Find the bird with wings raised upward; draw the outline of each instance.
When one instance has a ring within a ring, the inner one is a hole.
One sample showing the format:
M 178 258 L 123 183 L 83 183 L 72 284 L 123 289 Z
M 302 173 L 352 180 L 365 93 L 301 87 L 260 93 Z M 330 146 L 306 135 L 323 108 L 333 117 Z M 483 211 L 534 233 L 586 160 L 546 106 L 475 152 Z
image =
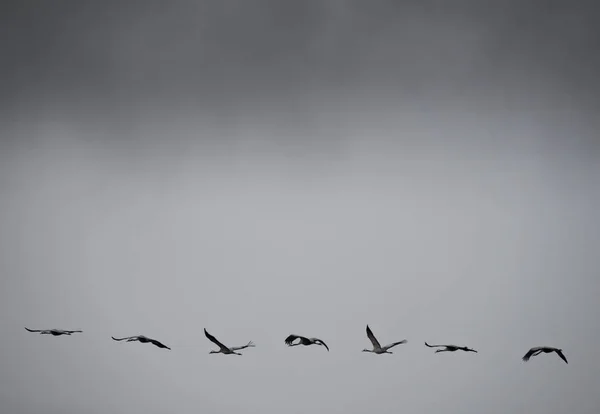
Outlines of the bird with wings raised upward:
M 220 348 L 217 352 L 213 350 L 208 353 L 213 354 L 220 353 L 228 355 L 234 354 L 237 355 L 243 355 L 235 351 L 241 350 L 250 347 L 255 347 L 254 343 L 251 341 L 246 344 L 246 345 L 234 347 L 227 347 L 213 336 L 204 329 L 205 336 L 212 342 Z
M 377 354 L 394 354 L 388 350 L 400 344 L 403 344 L 407 342 L 407 340 L 404 340 L 392 343 L 385 346 L 381 346 L 379 342 L 376 338 L 368 325 L 367 324 L 366 329 L 367 335 L 373 346 L 373 349 L 363 349 L 362 353 L 363 352 L 369 352 Z

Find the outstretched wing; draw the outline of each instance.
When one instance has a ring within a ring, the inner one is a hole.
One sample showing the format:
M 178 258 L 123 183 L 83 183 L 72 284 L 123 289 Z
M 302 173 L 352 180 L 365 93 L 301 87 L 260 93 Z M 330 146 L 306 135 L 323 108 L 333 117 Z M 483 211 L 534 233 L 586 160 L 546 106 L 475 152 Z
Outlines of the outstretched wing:
M 288 345 L 292 345 L 293 343 L 296 339 L 300 339 L 301 341 L 305 341 L 308 339 L 304 337 L 298 335 L 290 334 L 285 340 L 284 342 Z
M 30 332 L 40 332 L 43 330 L 33 330 L 25 327 L 26 330 Z
M 130 339 L 134 338 L 138 338 L 138 336 L 133 336 L 120 338 L 116 338 L 112 336 L 111 337 L 112 339 L 116 341 L 130 340 Z
M 466 347 L 462 348 L 462 349 L 467 352 L 471 352 L 478 353 L 478 351 L 477 350 Z
M 243 349 L 250 347 L 255 347 L 254 343 L 251 340 L 249 343 L 243 346 L 235 347 L 233 347 L 229 348 L 233 351 L 235 351 Z
M 431 345 L 426 342 L 424 342 L 425 346 L 430 347 L 447 347 L 447 345 Z
M 153 339 L 151 339 L 150 342 L 154 345 L 160 348 L 164 348 L 169 350 L 172 349 L 163 344 L 157 340 Z
M 523 362 L 524 361 L 529 361 L 529 360 L 534 353 L 540 349 L 536 347 L 532 348 L 522 357 Z
M 204 330 L 205 336 L 212 342 L 224 350 L 229 350 L 229 348 L 224 345 L 219 341 L 212 335 L 207 332 L 205 328 Z
M 562 351 L 557 349 L 557 350 L 554 351 L 558 354 L 558 355 L 564 362 L 568 364 L 568 362 L 566 358 L 562 352 Z
M 366 327 L 366 333 L 372 344 L 375 349 L 381 348 L 381 346 L 368 325 Z
M 328 351 L 329 351 L 329 347 L 325 344 L 325 342 L 319 339 L 316 339 L 315 343 L 316 342 L 321 343 L 327 350 Z
M 67 331 L 63 331 L 69 334 L 76 333 L 81 333 L 84 331 L 80 330 L 65 330 Z
M 385 347 L 386 350 L 390 349 L 397 345 L 406 343 L 407 341 L 408 340 L 403 340 L 401 341 L 395 342 L 386 346 Z

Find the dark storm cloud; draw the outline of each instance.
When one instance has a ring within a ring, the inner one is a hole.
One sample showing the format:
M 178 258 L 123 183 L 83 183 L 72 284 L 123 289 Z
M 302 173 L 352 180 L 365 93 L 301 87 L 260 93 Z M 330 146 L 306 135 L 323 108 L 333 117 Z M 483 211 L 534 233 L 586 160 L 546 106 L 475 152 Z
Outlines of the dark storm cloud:
M 562 89 L 576 105 L 593 105 L 593 74 L 599 70 L 593 2 L 465 2 L 322 1 L 284 2 L 279 1 L 129 2 L 58 2 L 37 4 L 17 2 L 4 6 L 2 46 L 5 52 L 3 99 L 5 110 L 16 111 L 43 106 L 48 112 L 65 110 L 87 119 L 137 115 L 158 110 L 192 108 L 209 115 L 240 115 L 240 111 L 286 115 L 302 124 L 302 112 L 311 119 L 318 108 L 339 106 L 362 97 L 367 104 L 377 98 L 382 102 L 437 98 L 489 100 L 503 88 L 513 91 L 533 86 L 533 91 Z

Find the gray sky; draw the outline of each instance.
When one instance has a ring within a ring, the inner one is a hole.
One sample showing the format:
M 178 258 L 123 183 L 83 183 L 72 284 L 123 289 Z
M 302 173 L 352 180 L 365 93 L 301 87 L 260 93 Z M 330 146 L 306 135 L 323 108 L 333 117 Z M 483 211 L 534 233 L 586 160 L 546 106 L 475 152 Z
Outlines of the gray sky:
M 0 43 L 4 56 L 0 74 L 0 321 L 5 335 L 0 353 L 0 409 L 8 413 L 197 413 L 362 413 L 373 408 L 382 413 L 598 413 L 600 368 L 594 347 L 598 340 L 600 170 L 597 17 L 592 2 L 512 1 L 216 1 L 3 3 Z M 241 345 L 252 339 L 258 346 L 239 356 L 207 355 L 214 346 L 202 335 L 204 327 L 228 345 Z M 364 354 L 367 322 L 382 343 L 408 338 L 392 355 Z M 537 344 L 563 347 L 569 366 L 553 355 L 542 355 L 525 364 L 519 358 Z M 321 337 L 330 347 L 287 348 L 282 340 L 290 333 Z M 109 336 L 150 335 L 173 348 L 170 352 L 139 343 L 114 343 Z M 422 341 L 472 346 L 479 354 L 435 354 Z M 28 334 L 22 327 L 85 330 L 72 338 Z

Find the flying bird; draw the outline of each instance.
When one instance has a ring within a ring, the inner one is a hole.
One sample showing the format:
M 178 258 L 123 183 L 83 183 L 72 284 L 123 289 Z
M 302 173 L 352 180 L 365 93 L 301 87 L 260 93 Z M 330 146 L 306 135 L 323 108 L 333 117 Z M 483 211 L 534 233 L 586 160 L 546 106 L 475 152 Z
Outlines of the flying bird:
M 38 332 L 41 334 L 49 334 L 55 336 L 66 335 L 70 335 L 73 333 L 80 333 L 83 331 L 79 330 L 65 330 L 55 329 L 41 330 L 37 330 L 29 329 L 25 327 L 26 330 L 30 332 Z
M 137 341 L 141 343 L 151 343 L 157 347 L 166 349 L 171 350 L 171 348 L 163 344 L 157 340 L 149 338 L 143 335 L 139 335 L 135 336 L 121 338 L 117 338 L 113 337 L 111 338 L 116 341 L 121 341 L 126 340 L 126 342 L 130 342 Z
M 564 362 L 568 364 L 567 360 L 561 349 L 545 346 L 541 346 L 539 347 L 533 347 L 523 356 L 522 361 L 528 361 L 533 356 L 539 355 L 541 353 L 548 353 L 555 352 Z
M 236 351 L 250 347 L 255 347 L 254 343 L 251 341 L 247 344 L 243 346 L 233 347 L 228 347 L 223 344 L 219 341 L 212 335 L 204 329 L 205 336 L 212 342 L 217 345 L 220 349 L 217 351 L 213 351 L 208 352 L 211 354 L 222 353 L 228 355 L 232 354 L 239 355 L 243 355 L 240 353 L 234 351 Z
M 435 353 L 442 352 L 454 352 L 458 350 L 461 350 L 467 352 L 473 352 L 477 353 L 479 351 L 472 349 L 465 346 L 447 345 L 431 345 L 426 342 L 425 341 L 425 345 L 428 347 L 442 347 L 445 349 L 439 349 L 435 351 Z
M 385 353 L 392 354 L 392 352 L 387 351 L 391 348 L 397 345 L 406 343 L 407 340 L 398 341 L 382 347 L 376 338 L 368 325 L 367 324 L 366 331 L 367 335 L 371 342 L 373 346 L 373 350 L 367 349 L 363 349 L 362 353 L 363 352 L 369 352 L 377 354 L 383 354 Z
M 329 351 L 328 347 L 321 339 L 315 338 L 309 338 L 297 335 L 291 334 L 285 339 L 285 343 L 289 346 L 295 346 L 302 345 L 307 346 L 315 344 L 323 346 Z M 299 340 L 298 342 L 294 343 L 295 340 Z

